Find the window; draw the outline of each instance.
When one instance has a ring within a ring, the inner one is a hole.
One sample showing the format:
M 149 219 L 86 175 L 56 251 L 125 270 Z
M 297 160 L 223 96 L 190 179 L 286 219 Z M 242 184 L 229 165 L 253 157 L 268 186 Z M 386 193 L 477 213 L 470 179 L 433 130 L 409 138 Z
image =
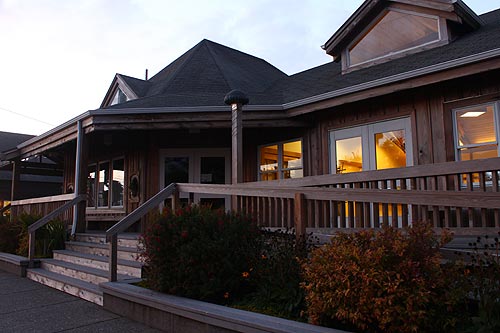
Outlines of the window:
M 403 167 L 412 165 L 412 156 L 411 135 L 410 122 L 409 118 L 400 119 L 337 130 L 330 131 L 330 161 L 332 173 L 344 173 L 357 172 L 365 170 L 374 170 Z
M 498 137 L 498 103 L 487 104 L 459 109 L 454 110 L 455 141 L 456 153 L 456 159 L 460 161 L 490 158 L 499 156 Z
M 123 92 L 120 88 L 117 88 L 110 105 L 114 105 L 118 104 L 123 103 L 129 100 L 128 98 Z
M 89 165 L 88 169 L 87 186 L 87 196 L 88 194 L 87 206 L 97 208 L 116 208 L 124 206 L 124 190 L 125 182 L 124 159 L 122 158 L 109 161 L 103 161 Z
M 303 177 L 302 146 L 302 140 L 293 140 L 259 147 L 259 180 L 271 180 L 293 178 L 299 178 Z
M 400 53 L 433 43 L 441 40 L 440 32 L 440 22 L 438 17 L 397 10 L 389 10 L 384 13 L 365 33 L 364 35 L 348 48 L 348 66 L 354 66 L 395 54 Z

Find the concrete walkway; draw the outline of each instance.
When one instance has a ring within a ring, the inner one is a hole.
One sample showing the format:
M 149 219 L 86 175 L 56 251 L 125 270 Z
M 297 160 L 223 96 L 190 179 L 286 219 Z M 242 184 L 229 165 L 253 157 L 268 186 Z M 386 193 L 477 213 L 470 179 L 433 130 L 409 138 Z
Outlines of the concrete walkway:
M 0 332 L 4 333 L 9 332 L 118 332 L 122 333 L 129 332 L 160 332 L 156 330 L 107 311 L 99 306 L 29 280 L 0 270 Z

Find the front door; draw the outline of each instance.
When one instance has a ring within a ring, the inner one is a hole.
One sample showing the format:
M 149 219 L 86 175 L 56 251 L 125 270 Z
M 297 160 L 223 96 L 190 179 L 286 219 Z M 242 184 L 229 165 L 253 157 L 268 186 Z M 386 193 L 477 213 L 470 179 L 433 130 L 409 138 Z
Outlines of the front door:
M 226 148 L 214 148 L 210 149 L 166 149 L 160 151 L 160 185 L 162 189 L 172 183 L 190 183 L 213 184 L 229 184 L 231 179 L 230 168 L 230 149 Z M 195 194 L 193 199 L 194 203 L 210 205 L 215 208 L 224 208 L 228 209 L 230 206 L 230 196 L 198 194 Z M 187 193 L 180 193 L 181 202 L 187 203 L 189 198 Z

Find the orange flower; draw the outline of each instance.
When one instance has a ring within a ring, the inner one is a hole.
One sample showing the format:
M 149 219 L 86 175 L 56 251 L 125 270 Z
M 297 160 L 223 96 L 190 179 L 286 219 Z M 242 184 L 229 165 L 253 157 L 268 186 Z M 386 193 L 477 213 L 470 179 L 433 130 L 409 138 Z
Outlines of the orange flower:
M 248 273 L 250 272 L 243 272 L 242 275 L 243 278 L 248 278 L 250 274 Z
M 229 292 L 225 292 L 223 297 L 226 299 L 230 298 L 229 297 Z
M 262 259 L 264 260 L 268 258 L 264 255 L 262 255 L 261 258 Z

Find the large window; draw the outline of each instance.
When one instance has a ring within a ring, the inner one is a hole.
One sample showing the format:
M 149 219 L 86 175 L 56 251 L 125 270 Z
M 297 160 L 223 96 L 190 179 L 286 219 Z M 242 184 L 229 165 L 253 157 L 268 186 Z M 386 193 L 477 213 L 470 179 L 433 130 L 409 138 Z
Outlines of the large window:
M 332 173 L 346 173 L 373 170 L 403 167 L 412 165 L 412 154 L 410 122 L 409 118 L 400 119 L 376 123 L 344 129 L 330 131 L 330 161 Z
M 124 159 L 120 158 L 109 161 L 101 161 L 95 164 L 91 164 L 88 168 L 87 187 L 87 196 L 88 194 L 87 206 L 97 208 L 120 208 L 124 206 L 124 192 L 125 180 Z
M 271 180 L 293 178 L 299 178 L 303 177 L 302 146 L 302 140 L 292 140 L 259 147 L 259 180 Z
M 361 38 L 348 48 L 348 66 L 354 66 L 395 54 L 418 48 L 440 40 L 439 27 L 439 21 L 438 17 L 396 10 L 389 10 L 384 13 L 365 33 Z
M 455 139 L 456 155 L 457 160 L 472 160 L 496 157 L 499 156 L 498 137 L 498 126 L 499 122 L 498 113 L 498 103 L 491 103 L 482 105 L 458 109 L 454 110 Z

